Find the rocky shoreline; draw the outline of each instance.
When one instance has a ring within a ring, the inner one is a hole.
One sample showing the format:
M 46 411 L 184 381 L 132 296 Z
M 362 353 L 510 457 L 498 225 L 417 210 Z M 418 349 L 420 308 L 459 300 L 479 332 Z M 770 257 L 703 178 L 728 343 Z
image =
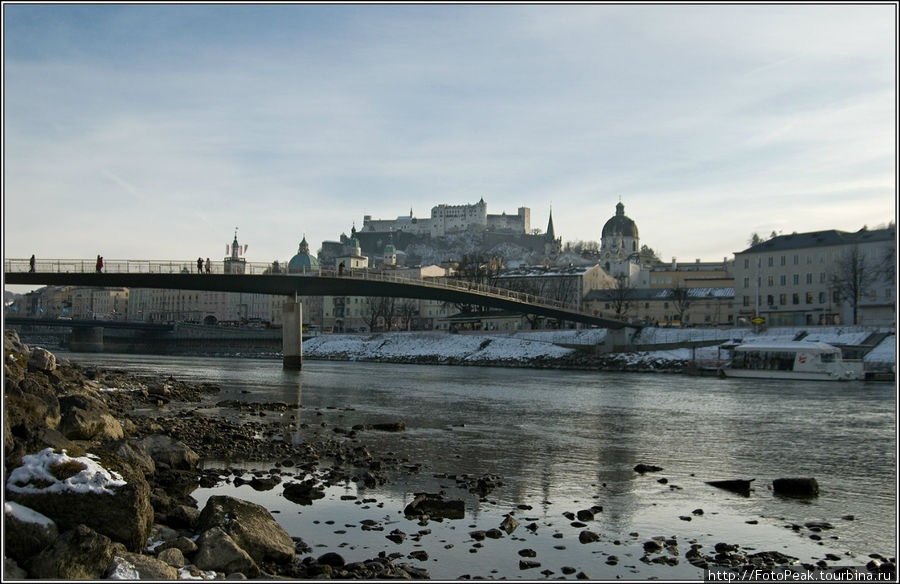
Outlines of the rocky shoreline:
M 404 432 L 404 422 L 343 427 L 298 423 L 291 413 L 298 404 L 221 401 L 215 405 L 238 414 L 227 419 L 206 414 L 198 406 L 220 392 L 215 384 L 187 384 L 172 378 L 143 380 L 120 371 L 89 368 L 60 361 L 46 349 L 25 347 L 13 332 L 5 335 L 5 518 L 4 579 L 97 579 L 108 578 L 175 579 L 429 579 L 425 552 L 380 554 L 365 561 L 347 562 L 338 550 L 314 550 L 299 538 L 292 538 L 263 506 L 229 496 L 212 495 L 201 509 L 190 493 L 199 487 L 245 483 L 258 490 L 282 489 L 285 498 L 302 505 L 315 504 L 328 487 L 353 482 L 369 486 L 381 485 L 401 475 L 418 473 L 422 465 L 395 453 L 372 454 L 364 443 L 367 432 Z M 723 543 L 707 551 L 696 543 L 680 555 L 697 568 L 776 570 L 780 567 L 802 567 L 795 559 L 775 551 L 751 553 L 737 545 Z M 403 512 L 421 524 L 459 516 L 461 502 L 436 493 L 422 493 Z M 678 564 L 678 541 L 666 537 L 646 540 L 642 562 L 657 564 Z M 453 476 L 459 487 L 484 498 L 503 481 L 501 476 Z M 204 469 L 200 461 L 208 459 L 254 461 L 269 464 L 269 471 L 251 472 L 233 468 Z M 469 533 L 476 542 L 511 534 L 518 524 L 511 515 L 496 529 Z M 895 574 L 895 560 L 873 554 L 866 567 L 874 573 Z M 304 432 L 305 441 L 295 444 L 283 436 L 295 428 Z M 535 568 L 540 565 L 521 551 L 520 570 Z M 422 537 L 395 529 L 385 536 L 400 539 Z M 585 522 L 598 510 L 584 509 L 571 519 Z M 562 575 L 589 579 L 588 573 L 564 569 Z M 578 540 L 598 537 L 585 525 Z M 362 529 L 384 529 L 381 525 L 363 525 Z

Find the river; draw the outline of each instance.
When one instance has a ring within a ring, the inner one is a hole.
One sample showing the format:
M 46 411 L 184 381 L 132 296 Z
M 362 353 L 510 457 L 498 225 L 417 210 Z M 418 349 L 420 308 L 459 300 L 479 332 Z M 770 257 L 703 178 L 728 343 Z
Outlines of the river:
M 538 578 L 563 576 L 562 567 L 573 567 L 593 578 L 699 578 L 704 573 L 683 558 L 693 542 L 707 554 L 718 541 L 736 544 L 749 551 L 779 551 L 812 563 L 834 553 L 829 565 L 864 565 L 873 551 L 893 558 L 896 544 L 896 393 L 893 383 L 835 383 L 724 379 L 678 375 L 412 365 L 306 360 L 302 372 L 284 371 L 279 360 L 59 353 L 76 362 L 187 381 L 216 383 L 223 389 L 203 406 L 213 409 L 220 399 L 297 404 L 295 423 L 346 427 L 401 419 L 407 426 L 403 433 L 365 432 L 359 438 L 374 452 L 390 452 L 421 468 L 371 489 L 349 482 L 308 507 L 286 501 L 278 488 L 266 492 L 225 484 L 192 492 L 201 508 L 211 494 L 227 494 L 265 505 L 288 532 L 314 547 L 314 554 L 337 550 L 349 561 L 360 561 L 384 553 L 426 551 L 428 560 L 404 560 L 427 569 L 435 579 L 474 577 Z M 466 519 L 433 521 L 422 527 L 401 512 L 416 492 L 442 490 L 451 498 L 465 499 Z M 822 492 L 812 500 L 773 496 L 769 485 L 778 477 L 816 477 Z M 658 536 L 678 538 L 680 564 L 669 566 L 641 562 L 643 542 Z M 504 483 L 483 500 L 457 487 L 451 475 L 499 475 Z M 497 527 L 510 511 L 521 525 L 511 535 L 476 543 L 468 533 Z M 705 481 L 736 478 L 756 479 L 749 498 L 710 486 Z M 604 509 L 584 526 L 575 526 L 563 514 L 601 505 Z M 580 544 L 577 534 L 585 528 L 600 534 L 599 542 Z M 640 475 L 632 469 L 638 462 L 662 466 L 662 471 Z M 539 567 L 520 569 L 520 551 L 527 549 Z M 411 536 L 399 545 L 384 537 L 396 528 Z M 808 522 L 829 522 L 834 528 L 817 531 L 802 526 Z M 240 461 L 205 461 L 208 467 L 242 466 Z M 295 425 L 286 438 L 300 443 L 305 433 Z M 360 529 L 364 519 L 373 520 L 383 531 Z M 243 468 L 268 470 L 271 465 L 245 463 Z

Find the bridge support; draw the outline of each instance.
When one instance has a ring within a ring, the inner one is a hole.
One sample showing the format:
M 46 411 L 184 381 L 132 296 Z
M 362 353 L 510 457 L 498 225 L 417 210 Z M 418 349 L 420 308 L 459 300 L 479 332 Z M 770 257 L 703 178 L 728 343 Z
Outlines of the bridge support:
M 298 300 L 294 299 L 286 302 L 283 306 L 283 323 L 282 327 L 283 345 L 283 368 L 299 370 L 302 368 L 302 303 Z
M 603 352 L 627 352 L 634 349 L 633 339 L 638 329 L 630 327 L 624 327 L 616 329 L 609 328 L 603 343 Z
M 89 327 L 85 328 L 79 327 L 73 327 L 69 342 L 69 349 L 75 352 L 102 352 L 104 347 L 104 329 L 101 327 Z

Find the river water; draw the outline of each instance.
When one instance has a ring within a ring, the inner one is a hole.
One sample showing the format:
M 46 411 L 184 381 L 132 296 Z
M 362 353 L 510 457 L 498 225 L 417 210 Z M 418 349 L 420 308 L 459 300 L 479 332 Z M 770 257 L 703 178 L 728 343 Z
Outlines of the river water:
M 317 554 L 336 550 L 350 562 L 386 554 L 426 551 L 428 560 L 402 559 L 429 570 L 432 578 L 557 578 L 570 566 L 596 579 L 699 578 L 704 573 L 683 559 L 692 542 L 711 555 L 716 542 L 732 543 L 753 551 L 779 551 L 813 563 L 832 553 L 839 558 L 828 565 L 865 565 L 871 552 L 896 556 L 896 391 L 893 383 L 835 383 L 724 379 L 678 375 L 412 365 L 306 360 L 302 372 L 284 371 L 279 360 L 96 354 L 62 354 L 77 362 L 190 381 L 217 383 L 223 390 L 205 405 L 228 399 L 296 404 L 296 424 L 344 426 L 403 420 L 405 433 L 362 432 L 359 439 L 374 453 L 390 452 L 421 468 L 415 473 L 400 473 L 387 484 L 369 488 L 349 482 L 308 507 L 295 504 L 282 497 L 279 487 L 266 492 L 229 484 L 192 492 L 201 508 L 212 494 L 227 494 L 265 505 L 292 536 L 301 537 Z M 417 492 L 442 490 L 448 498 L 465 499 L 466 518 L 418 524 L 401 513 Z M 821 495 L 809 500 L 777 497 L 770 490 L 772 480 L 781 477 L 816 477 Z M 680 564 L 672 566 L 644 563 L 642 543 L 659 535 L 679 541 Z M 482 500 L 457 486 L 451 475 L 499 475 L 504 483 Z M 494 528 L 511 512 L 521 525 L 511 535 L 476 543 L 469 532 Z M 713 487 L 705 481 L 736 478 L 756 479 L 749 498 Z M 582 528 L 563 515 L 594 506 L 604 507 Z M 532 550 L 540 567 L 521 569 L 519 550 Z M 662 466 L 662 471 L 640 475 L 632 469 L 638 462 Z M 601 540 L 583 545 L 577 537 L 584 528 L 599 534 Z M 208 468 L 241 467 L 241 461 L 205 461 Z M 384 537 L 396 528 L 410 536 L 400 545 Z M 802 526 L 811 521 L 830 523 L 834 528 L 818 532 Z M 302 443 L 306 432 L 294 426 L 286 438 Z M 242 468 L 268 470 L 272 465 L 245 462 Z M 384 531 L 360 529 L 367 518 Z

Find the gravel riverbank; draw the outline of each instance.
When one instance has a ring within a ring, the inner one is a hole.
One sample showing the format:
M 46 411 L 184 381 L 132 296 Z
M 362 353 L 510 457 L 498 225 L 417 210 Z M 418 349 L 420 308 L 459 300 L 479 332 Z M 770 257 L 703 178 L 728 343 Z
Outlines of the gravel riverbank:
M 15 335 L 5 335 L 5 526 L 4 579 L 100 579 L 104 578 L 189 579 L 253 578 L 429 579 L 428 554 L 423 550 L 351 557 L 344 548 L 324 549 L 286 532 L 269 509 L 229 495 L 212 495 L 201 506 L 191 493 L 227 484 L 246 484 L 258 491 L 278 491 L 296 506 L 313 507 L 334 488 L 354 483 L 373 486 L 420 477 L 426 466 L 402 452 L 378 452 L 367 438 L 377 433 L 405 433 L 404 421 L 341 427 L 324 411 L 320 423 L 299 423 L 294 414 L 301 404 L 281 403 L 252 404 L 214 399 L 221 389 L 212 383 L 188 384 L 172 378 L 146 379 L 116 371 L 59 362 L 51 352 L 23 345 Z M 708 545 L 655 534 L 636 543 L 642 552 L 632 561 L 612 551 L 603 554 L 608 566 L 629 561 L 661 567 L 689 564 L 699 569 L 809 569 L 841 564 L 838 556 L 816 565 L 774 550 L 756 551 L 734 542 Z M 413 499 L 401 512 L 420 526 L 414 532 L 376 521 L 359 523 L 363 532 L 378 532 L 392 541 L 419 541 L 439 524 L 466 516 L 465 497 L 437 488 Z M 542 528 L 524 508 L 507 514 L 498 525 L 464 534 L 473 554 L 493 540 L 514 540 Z M 433 479 L 483 501 L 503 482 L 503 476 L 444 475 Z M 605 537 L 590 526 L 592 519 L 603 507 L 573 503 L 569 522 L 577 535 L 568 545 L 594 545 Z M 524 546 L 517 552 L 522 576 L 590 578 L 591 574 L 581 566 L 565 566 L 557 572 L 542 568 L 534 551 Z M 894 559 L 875 555 L 862 561 L 870 572 L 894 574 Z M 346 505 L 378 506 L 384 503 L 347 496 Z M 262 471 L 251 472 L 227 461 L 257 462 Z M 827 533 L 828 525 L 809 525 L 797 529 Z M 214 403 L 222 415 L 211 415 L 201 404 Z M 459 566 L 459 578 L 466 577 L 465 566 Z M 300 433 L 302 441 L 284 439 Z M 221 461 L 212 467 L 203 461 Z

